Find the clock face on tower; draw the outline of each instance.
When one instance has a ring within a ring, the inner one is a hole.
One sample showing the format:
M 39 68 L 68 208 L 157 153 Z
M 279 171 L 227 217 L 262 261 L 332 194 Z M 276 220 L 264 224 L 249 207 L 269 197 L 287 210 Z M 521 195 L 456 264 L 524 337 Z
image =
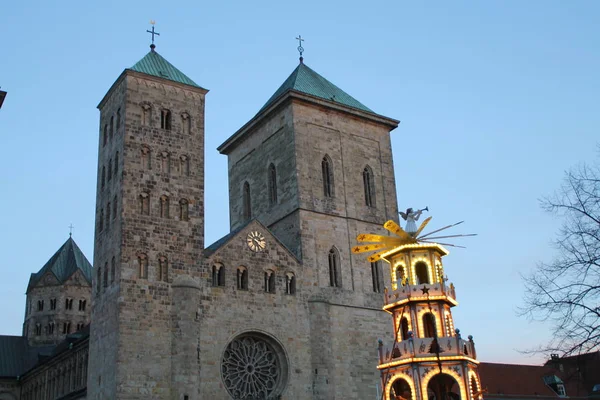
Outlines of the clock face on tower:
M 257 252 L 264 251 L 266 247 L 266 240 L 265 238 L 260 232 L 256 231 L 252 231 L 248 233 L 247 238 L 247 244 L 250 249 L 255 252 Z

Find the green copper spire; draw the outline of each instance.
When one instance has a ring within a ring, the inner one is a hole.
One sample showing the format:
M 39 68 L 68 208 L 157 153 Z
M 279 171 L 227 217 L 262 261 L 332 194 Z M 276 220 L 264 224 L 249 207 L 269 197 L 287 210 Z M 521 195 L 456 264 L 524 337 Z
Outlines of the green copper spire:
M 132 67 L 130 69 L 134 71 L 184 84 L 200 88 L 202 88 L 180 71 L 154 50 L 151 45 L 152 50 Z
M 373 111 L 333 84 L 303 63 L 302 57 L 298 66 L 277 90 L 266 103 L 259 112 L 265 109 L 285 93 L 289 91 L 294 91 L 303 93 L 323 99 L 328 101 L 337 103 L 364 111 L 374 113 Z

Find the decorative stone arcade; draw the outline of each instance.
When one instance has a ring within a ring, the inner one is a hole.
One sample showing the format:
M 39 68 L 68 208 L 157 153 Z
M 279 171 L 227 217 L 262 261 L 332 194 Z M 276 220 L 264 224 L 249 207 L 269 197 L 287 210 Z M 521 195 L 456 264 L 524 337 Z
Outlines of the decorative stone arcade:
M 477 368 L 476 353 L 472 335 L 465 341 L 454 326 L 451 308 L 458 305 L 453 284 L 447 284 L 441 259 L 449 253 L 445 248 L 435 243 L 414 243 L 397 246 L 382 254 L 381 258 L 390 264 L 393 285 L 391 291 L 385 290 L 385 302 L 383 309 L 392 315 L 395 335 L 393 347 L 385 349 L 381 340 L 379 346 L 379 367 L 385 400 L 424 400 L 481 400 L 483 393 Z

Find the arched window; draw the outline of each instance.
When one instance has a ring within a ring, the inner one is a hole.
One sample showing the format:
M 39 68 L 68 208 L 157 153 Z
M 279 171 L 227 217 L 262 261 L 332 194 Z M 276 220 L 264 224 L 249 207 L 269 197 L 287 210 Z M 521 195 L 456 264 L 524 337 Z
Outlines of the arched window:
M 109 135 L 109 139 L 111 140 L 113 139 L 114 125 L 114 116 L 111 116 L 110 123 Z
M 286 275 L 286 294 L 291 295 L 295 295 L 296 293 L 296 279 L 294 274 L 290 272 L 289 271 Z
M 105 146 L 107 144 L 108 140 L 108 124 L 106 124 L 104 125 L 103 136 L 103 146 Z
M 381 267 L 379 262 L 371 262 L 372 283 L 373 285 L 373 292 L 378 293 L 382 292 L 383 281 L 382 283 L 383 278 L 381 272 Z
M 244 220 L 248 220 L 252 217 L 251 206 L 251 200 L 250 187 L 248 182 L 244 182 L 243 187 L 243 214 Z
M 44 307 L 44 300 L 38 300 L 38 311 L 43 311 Z
M 158 279 L 162 281 L 167 282 L 168 280 L 168 261 L 166 257 L 162 256 L 158 258 L 159 270 Z
M 435 318 L 433 314 L 429 312 L 426 312 L 423 316 L 422 318 L 423 322 L 423 337 L 428 338 L 432 338 L 437 336 L 436 331 L 436 329 Z
M 81 311 L 85 311 L 86 309 L 86 305 L 87 301 L 84 299 L 80 299 L 79 302 L 79 306 L 78 310 Z
M 398 378 L 392 383 L 390 390 L 390 394 L 389 399 L 397 399 L 412 400 L 413 398 L 412 391 L 410 386 L 406 380 L 402 378 Z
M 182 132 L 185 134 L 189 134 L 191 129 L 191 119 L 188 113 L 185 112 L 181 114 L 181 118 Z
M 179 217 L 181 221 L 188 221 L 189 219 L 189 203 L 187 199 L 181 199 L 179 202 Z
M 221 264 L 214 264 L 212 267 L 212 286 L 225 286 L 225 267 Z
M 112 213 L 112 217 L 114 220 L 117 216 L 117 198 L 116 194 L 113 198 L 113 203 L 112 207 L 113 207 Z
M 248 272 L 246 268 L 242 266 L 239 266 L 237 270 L 237 289 L 240 290 L 248 290 Z
M 147 279 L 148 277 L 148 259 L 146 255 L 142 253 L 138 255 L 139 276 L 140 279 Z
M 329 251 L 328 258 L 330 284 L 331 287 L 342 287 L 340 264 L 339 253 L 335 247 L 334 247 Z
M 401 265 L 396 268 L 396 283 L 398 288 L 405 285 L 407 283 L 407 279 L 405 277 L 404 269 Z
M 70 332 L 71 327 L 71 323 L 69 322 L 63 322 L 63 334 L 69 334 Z
M 99 232 L 102 232 L 104 228 L 104 211 L 103 207 L 100 211 L 98 224 L 98 228 Z
M 365 205 L 370 207 L 374 207 L 376 203 L 375 202 L 375 195 L 374 176 L 372 171 L 370 167 L 366 166 L 363 171 L 363 181 L 364 189 Z
M 190 170 L 189 157 L 185 155 L 181 155 L 183 156 L 180 156 L 180 174 L 183 176 L 189 176 L 190 174 Z
M 106 229 L 109 229 L 110 227 L 110 218 L 112 207 L 111 209 L 111 204 L 110 200 L 107 204 L 106 215 Z
M 118 108 L 117 112 L 116 125 L 117 130 L 120 127 L 121 123 L 121 110 L 122 109 Z
M 169 218 L 169 200 L 168 196 L 164 195 L 162 195 L 160 199 L 160 216 L 163 218 Z
M 35 334 L 36 336 L 40 336 L 42 332 L 42 327 L 40 323 L 36 323 L 35 328 Z
M 430 283 L 428 273 L 428 267 L 426 263 L 421 261 L 420 261 L 415 264 L 416 282 L 417 285 L 422 284 L 428 284 Z
M 268 168 L 268 185 L 269 201 L 271 205 L 277 204 L 277 178 L 276 169 L 273 163 L 271 163 Z
M 106 170 L 105 166 L 102 167 L 101 176 L 101 188 L 102 190 L 105 186 L 106 176 Z
M 271 270 L 266 270 L 264 274 L 264 288 L 265 292 L 270 293 L 275 293 L 275 273 Z
M 111 182 L 110 181 L 112 177 L 112 157 L 109 161 L 108 166 L 107 177 L 107 181 Z
M 139 195 L 140 213 L 143 215 L 149 215 L 150 213 L 149 204 L 149 194 L 147 193 L 143 193 Z
M 98 267 L 96 281 L 96 285 L 97 293 L 99 294 L 101 290 L 102 284 L 102 269 L 99 265 Z
M 161 129 L 170 130 L 171 130 L 171 113 L 169 110 L 163 109 L 161 112 Z
M 118 165 L 119 155 L 119 151 L 117 151 L 115 155 L 114 164 L 114 170 L 113 172 L 115 177 L 117 177 L 118 171 Z
M 409 336 L 408 333 L 410 329 L 409 330 L 409 326 L 408 321 L 406 317 L 402 317 L 400 325 L 401 335 L 401 340 L 408 340 Z
M 148 104 L 143 104 L 142 107 L 142 125 L 147 126 L 151 126 L 151 106 Z
M 106 262 L 104 266 L 103 277 L 103 288 L 106 288 L 108 285 L 108 272 L 109 274 L 108 262 Z
M 333 197 L 334 193 L 333 188 L 333 172 L 331 159 L 326 155 L 322 160 L 322 169 L 323 191 L 325 197 Z
M 143 146 L 141 150 L 142 163 L 142 167 L 147 169 L 150 170 L 151 168 L 151 151 L 149 147 L 145 146 Z
M 114 283 L 115 279 L 116 267 L 116 263 L 114 255 L 111 260 L 111 275 L 110 273 L 111 278 L 110 280 L 112 285 Z
M 161 169 L 163 173 L 170 173 L 170 154 L 167 152 L 162 152 L 161 155 Z

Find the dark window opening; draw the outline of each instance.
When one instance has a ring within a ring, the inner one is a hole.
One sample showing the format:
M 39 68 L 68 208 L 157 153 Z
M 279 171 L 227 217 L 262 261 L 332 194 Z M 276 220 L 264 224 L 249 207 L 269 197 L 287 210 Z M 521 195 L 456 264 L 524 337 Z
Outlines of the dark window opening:
M 432 338 L 437 336 L 436 329 L 435 318 L 432 313 L 428 312 L 423 315 L 423 337 L 428 338 Z
M 428 267 L 426 263 L 422 262 L 417 262 L 415 265 L 415 271 L 417 280 L 416 284 L 428 284 L 430 283 L 428 273 Z
M 162 110 L 161 113 L 161 129 L 170 130 L 171 130 L 171 112 L 168 110 Z
M 246 268 L 240 267 L 237 271 L 237 289 L 240 290 L 248 290 L 248 272 Z

